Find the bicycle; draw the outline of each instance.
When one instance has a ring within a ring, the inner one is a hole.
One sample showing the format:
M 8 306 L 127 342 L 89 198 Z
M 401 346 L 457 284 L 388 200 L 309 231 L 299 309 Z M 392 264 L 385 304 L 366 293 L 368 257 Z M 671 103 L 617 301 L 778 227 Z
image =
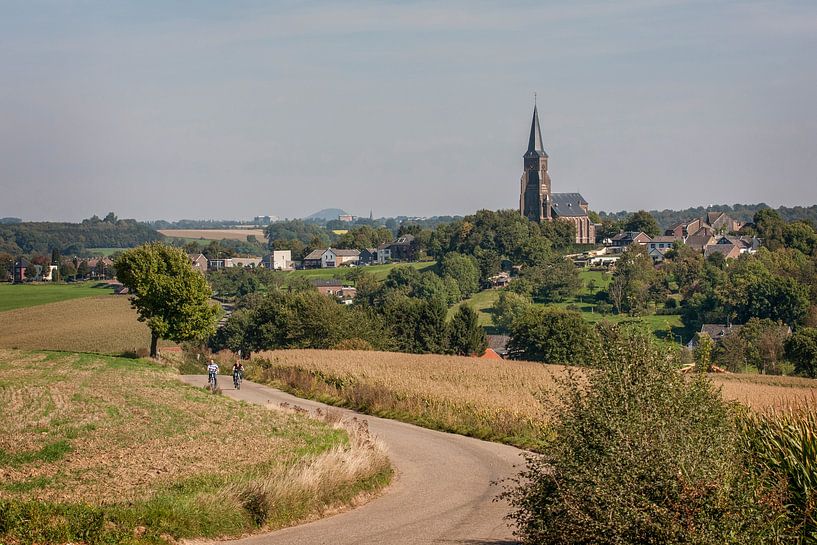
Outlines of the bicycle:
M 241 384 L 241 383 L 243 379 L 242 373 L 240 371 L 236 371 L 233 373 L 233 377 L 234 387 L 236 390 L 240 390 Z
M 208 388 L 213 392 L 215 392 L 218 386 L 217 385 L 217 375 L 214 373 L 209 373 L 208 382 Z

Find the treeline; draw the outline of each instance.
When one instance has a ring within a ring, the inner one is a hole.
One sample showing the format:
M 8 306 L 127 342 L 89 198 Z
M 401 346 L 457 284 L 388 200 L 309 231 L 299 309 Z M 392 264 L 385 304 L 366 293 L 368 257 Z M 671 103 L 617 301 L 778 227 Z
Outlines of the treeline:
M 104 219 L 94 216 L 79 223 L 55 222 L 27 222 L 0 225 L 0 251 L 13 255 L 50 254 L 54 249 L 65 255 L 85 255 L 87 248 L 107 247 L 127 248 L 148 242 L 160 240 L 163 236 L 148 226 L 133 219 L 118 219 L 113 213 L 109 213 Z
M 717 211 L 726 213 L 733 218 L 742 222 L 751 222 L 754 216 L 759 210 L 772 208 L 765 203 L 755 204 L 713 205 L 706 207 L 697 207 L 680 210 L 653 210 L 649 211 L 663 230 L 676 223 L 691 219 L 704 217 L 707 212 Z M 817 204 L 807 207 L 800 206 L 790 207 L 781 206 L 775 210 L 783 220 L 789 222 L 801 220 L 817 225 Z M 624 221 L 632 213 L 627 211 L 601 212 L 599 214 L 602 220 L 617 221 Z

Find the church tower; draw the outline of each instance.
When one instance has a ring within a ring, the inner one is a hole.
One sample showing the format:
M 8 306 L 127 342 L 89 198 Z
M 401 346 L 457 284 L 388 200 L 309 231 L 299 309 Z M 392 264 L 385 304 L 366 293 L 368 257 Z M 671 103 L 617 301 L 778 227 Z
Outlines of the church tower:
M 520 213 L 530 220 L 539 222 L 551 220 L 551 183 L 547 167 L 548 156 L 543 147 L 537 108 L 535 104 L 531 126 L 528 147 L 523 157 L 524 165 L 524 171 L 521 179 L 520 202 Z

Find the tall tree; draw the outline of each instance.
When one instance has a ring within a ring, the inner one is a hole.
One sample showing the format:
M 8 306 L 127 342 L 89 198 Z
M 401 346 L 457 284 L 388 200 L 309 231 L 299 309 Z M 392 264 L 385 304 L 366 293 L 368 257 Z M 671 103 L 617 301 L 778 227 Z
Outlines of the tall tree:
M 115 266 L 118 278 L 130 291 L 132 304 L 138 313 L 140 321 L 146 322 L 151 331 L 150 357 L 157 356 L 157 342 L 161 338 L 178 342 L 205 339 L 214 333 L 219 310 L 218 305 L 210 302 L 211 290 L 203 275 L 193 270 L 186 254 L 181 250 L 158 243 L 150 243 L 124 252 L 116 259 Z
M 448 337 L 448 349 L 456 354 L 465 356 L 472 355 L 480 355 L 484 352 L 487 345 L 484 330 L 479 326 L 477 313 L 468 305 L 462 304 L 457 310 L 448 325 L 447 331 Z
M 440 264 L 441 275 L 444 277 L 449 276 L 456 280 L 459 287 L 460 294 L 466 299 L 479 290 L 480 271 L 478 263 L 474 257 L 453 252 L 445 255 Z
M 595 331 L 581 316 L 578 312 L 562 310 L 554 308 L 530 307 L 512 324 L 508 349 L 512 358 L 549 363 L 578 364 L 588 364 L 592 362 L 593 351 L 597 341 Z
M 797 373 L 812 378 L 817 378 L 817 329 L 809 327 L 798 329 L 798 331 L 786 342 L 786 353 L 788 357 L 794 365 Z
M 661 234 L 661 229 L 653 216 L 648 212 L 644 210 L 640 210 L 627 217 L 623 225 L 624 231 L 632 231 L 637 232 L 641 231 L 650 236 L 655 236 Z

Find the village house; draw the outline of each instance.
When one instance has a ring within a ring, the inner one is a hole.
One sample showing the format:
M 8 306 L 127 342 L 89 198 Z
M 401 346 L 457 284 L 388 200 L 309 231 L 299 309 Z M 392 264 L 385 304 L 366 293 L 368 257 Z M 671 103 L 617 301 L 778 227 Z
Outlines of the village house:
M 377 248 L 365 248 L 361 250 L 360 249 L 359 262 L 360 265 L 368 265 L 377 262 L 377 255 L 378 251 Z
M 642 232 L 622 232 L 614 236 L 610 239 L 613 247 L 623 249 L 633 244 L 646 245 L 651 239 L 646 233 Z
M 237 267 L 252 268 L 261 267 L 262 258 L 260 257 L 233 257 L 232 260 L 232 266 Z
M 290 270 L 293 266 L 291 254 L 291 250 L 276 250 L 269 254 L 263 257 L 260 266 L 273 270 Z
M 13 283 L 21 283 L 25 281 L 26 277 L 26 270 L 32 265 L 25 258 L 21 258 L 14 262 L 13 269 Z
M 314 279 L 309 283 L 320 293 L 326 296 L 333 297 L 343 304 L 352 304 L 356 294 L 356 288 L 344 284 L 341 280 L 335 279 Z
M 90 269 L 89 277 L 93 279 L 105 279 L 111 277 L 114 263 L 113 260 L 107 257 L 96 257 L 88 260 L 87 262 Z
M 209 264 L 208 259 L 201 253 L 196 254 L 187 254 L 190 259 L 192 268 L 202 273 L 206 272 L 208 268 Z
M 327 248 L 315 250 L 311 252 L 304 258 L 303 263 L 304 268 L 334 268 L 344 266 L 352 266 L 358 264 L 360 252 L 358 250 L 340 249 Z
M 232 267 L 233 265 L 233 258 L 218 258 L 216 259 L 210 259 L 208 262 L 208 270 L 219 270 Z

